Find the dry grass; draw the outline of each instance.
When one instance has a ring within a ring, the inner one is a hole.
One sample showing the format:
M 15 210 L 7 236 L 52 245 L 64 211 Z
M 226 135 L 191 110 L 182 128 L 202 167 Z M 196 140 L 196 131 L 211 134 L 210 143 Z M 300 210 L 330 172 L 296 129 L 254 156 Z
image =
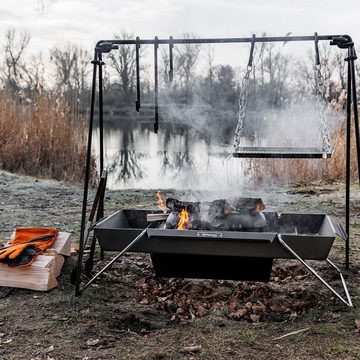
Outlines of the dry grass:
M 320 159 L 254 159 L 249 162 L 249 172 L 254 174 L 254 180 L 258 182 L 271 181 L 285 183 L 301 182 L 308 183 L 320 180 L 326 182 L 345 181 L 346 157 L 346 124 L 342 123 L 332 135 L 333 153 L 331 158 L 326 160 Z M 351 177 L 354 181 L 358 175 L 354 126 L 352 124 L 351 135 Z
M 40 94 L 31 103 L 25 103 L 19 96 L 12 97 L 3 90 L 0 94 L 0 168 L 15 173 L 19 173 L 38 177 L 49 178 L 75 183 L 80 182 L 84 176 L 84 168 L 86 153 L 87 132 L 84 120 L 75 115 L 70 109 L 61 93 L 50 95 L 44 93 Z

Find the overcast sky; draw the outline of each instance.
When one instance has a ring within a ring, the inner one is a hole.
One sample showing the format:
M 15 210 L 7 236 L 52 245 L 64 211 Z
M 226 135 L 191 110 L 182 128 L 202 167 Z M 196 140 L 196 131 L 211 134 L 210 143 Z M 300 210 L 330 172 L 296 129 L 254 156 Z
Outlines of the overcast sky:
M 320 34 L 349 34 L 360 45 L 360 0 L 327 1 L 305 0 L 300 1 L 280 0 L 265 1 L 257 0 L 182 0 L 44 0 L 45 10 L 41 11 L 40 0 L 0 0 L 0 46 L 3 42 L 5 31 L 10 28 L 29 31 L 31 38 L 30 48 L 33 53 L 41 50 L 45 52 L 52 46 L 72 42 L 78 43 L 91 51 L 98 39 L 112 39 L 114 33 L 118 33 L 123 29 L 141 38 L 166 37 L 170 36 L 179 37 L 185 32 L 191 32 L 201 37 L 231 37 L 248 36 L 252 33 L 260 34 L 265 31 L 274 36 L 282 36 L 289 32 L 295 35 L 311 35 L 316 31 Z

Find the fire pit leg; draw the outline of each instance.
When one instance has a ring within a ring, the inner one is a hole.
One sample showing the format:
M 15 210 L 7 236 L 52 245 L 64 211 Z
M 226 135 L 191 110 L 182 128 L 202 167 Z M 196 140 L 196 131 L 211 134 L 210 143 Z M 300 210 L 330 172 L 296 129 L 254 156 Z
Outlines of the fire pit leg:
M 334 264 L 328 259 L 325 260 L 339 273 L 342 284 L 347 300 L 346 300 L 327 282 L 320 276 L 316 270 L 312 267 L 293 250 L 282 238 L 280 234 L 278 234 L 278 238 L 281 245 L 300 261 L 306 268 L 326 286 L 333 294 L 345 304 L 350 307 L 353 307 L 352 301 L 349 294 L 345 281 L 341 272 L 338 267 Z
M 84 285 L 83 289 L 87 288 L 91 283 L 93 283 L 96 278 L 97 278 L 104 272 L 109 268 L 110 268 L 115 261 L 116 261 L 127 251 L 140 239 L 143 237 L 147 230 L 151 225 L 152 224 L 150 224 L 133 240 L 117 255 L 103 268 L 95 275 L 94 275 L 92 279 L 91 279 Z

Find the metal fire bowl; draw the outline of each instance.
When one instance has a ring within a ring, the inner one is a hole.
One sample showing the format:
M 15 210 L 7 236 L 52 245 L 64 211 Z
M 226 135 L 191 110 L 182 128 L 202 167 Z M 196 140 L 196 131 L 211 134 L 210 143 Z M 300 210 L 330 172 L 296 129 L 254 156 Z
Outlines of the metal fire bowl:
M 327 214 L 303 214 L 268 212 L 263 212 L 266 218 L 267 227 L 250 231 L 216 231 L 157 229 L 161 222 L 154 224 L 147 232 L 133 247 L 130 251 L 157 254 L 166 254 L 219 256 L 259 258 L 293 258 L 280 243 L 277 235 L 281 234 L 283 240 L 300 256 L 304 259 L 325 260 L 328 255 L 337 234 L 345 240 L 346 235 L 342 227 L 336 223 Z M 95 233 L 101 247 L 104 251 L 120 251 L 134 239 L 147 226 L 146 215 L 150 213 L 158 213 L 158 211 L 149 210 L 125 209 L 116 212 L 103 220 L 95 226 Z

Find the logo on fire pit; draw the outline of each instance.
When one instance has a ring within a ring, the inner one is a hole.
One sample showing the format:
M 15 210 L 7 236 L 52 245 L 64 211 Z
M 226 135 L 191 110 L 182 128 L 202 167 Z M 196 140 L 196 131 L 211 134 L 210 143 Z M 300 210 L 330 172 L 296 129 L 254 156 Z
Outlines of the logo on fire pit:
M 197 232 L 197 237 L 203 237 L 210 238 L 208 237 L 217 238 L 221 238 L 223 237 L 223 233 L 221 232 Z

